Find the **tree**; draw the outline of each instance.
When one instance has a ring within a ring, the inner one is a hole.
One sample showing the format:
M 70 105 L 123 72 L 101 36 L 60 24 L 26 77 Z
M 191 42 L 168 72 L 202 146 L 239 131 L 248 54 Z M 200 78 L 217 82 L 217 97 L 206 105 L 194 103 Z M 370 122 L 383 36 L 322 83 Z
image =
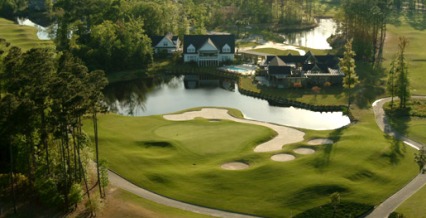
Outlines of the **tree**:
M 396 88 L 397 89 L 395 81 L 396 81 L 395 74 L 395 60 L 391 62 L 391 67 L 388 73 L 387 86 L 387 90 L 391 95 L 391 101 L 390 105 L 392 109 L 393 108 L 395 92 Z
M 330 195 L 330 201 L 332 202 L 330 202 L 333 208 L 333 218 L 337 216 L 336 215 L 337 209 L 340 203 L 340 194 L 337 192 L 334 193 Z
M 394 59 L 395 65 L 394 70 L 395 75 L 396 93 L 400 100 L 400 104 L 399 107 L 401 108 L 405 108 L 407 107 L 407 103 L 410 97 L 409 85 L 408 74 L 408 70 L 407 63 L 406 61 L 404 52 L 407 45 L 408 41 L 405 37 L 400 37 L 399 40 L 399 50 L 397 54 L 395 61 Z
M 352 49 L 352 40 L 348 40 L 344 47 L 345 49 L 343 56 L 344 57 L 339 59 L 339 63 L 341 70 L 345 75 L 343 79 L 343 86 L 346 88 L 348 97 L 348 108 L 350 107 L 352 98 L 352 89 L 353 89 L 355 85 L 359 83 L 359 80 L 355 70 L 355 63 L 354 56 L 355 58 L 355 53 Z
M 425 146 L 422 146 L 421 150 L 420 148 L 417 154 L 415 154 L 415 162 L 418 164 L 420 172 L 425 173 L 424 168 L 426 164 L 426 150 Z

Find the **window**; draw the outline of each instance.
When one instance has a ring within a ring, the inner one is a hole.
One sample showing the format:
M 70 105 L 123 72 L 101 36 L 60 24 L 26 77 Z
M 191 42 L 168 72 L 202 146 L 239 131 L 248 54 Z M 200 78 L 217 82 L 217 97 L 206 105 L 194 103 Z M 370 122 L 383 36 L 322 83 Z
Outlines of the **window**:
M 227 44 L 225 44 L 222 49 L 222 52 L 225 53 L 230 53 L 231 51 L 230 46 Z
M 187 49 L 187 53 L 195 53 L 195 48 L 192 44 L 188 46 Z

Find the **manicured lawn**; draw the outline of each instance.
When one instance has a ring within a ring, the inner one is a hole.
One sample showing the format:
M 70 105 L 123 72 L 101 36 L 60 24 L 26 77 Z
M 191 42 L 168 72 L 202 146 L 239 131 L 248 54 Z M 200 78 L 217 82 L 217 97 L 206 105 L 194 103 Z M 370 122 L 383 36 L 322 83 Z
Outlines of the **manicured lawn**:
M 426 218 L 426 197 L 425 199 L 426 193 L 426 186 L 422 188 L 416 193 L 413 196 L 408 199 L 401 205 L 397 208 L 396 212 L 400 213 L 404 215 L 404 218 Z
M 269 138 L 274 134 L 271 130 L 258 126 L 240 124 L 228 121 L 212 122 L 202 119 L 190 121 L 173 122 L 165 120 L 160 116 L 138 117 L 127 117 L 110 114 L 99 116 L 100 149 L 101 157 L 107 159 L 111 168 L 140 186 L 169 197 L 191 203 L 220 209 L 269 217 L 288 217 L 329 202 L 329 194 L 337 191 L 341 193 L 342 200 L 373 205 L 382 201 L 407 183 L 417 172 L 417 167 L 414 163 L 412 150 L 399 143 L 394 143 L 380 132 L 372 118 L 372 112 L 367 110 L 359 110 L 356 115 L 362 118 L 355 124 L 335 131 L 306 131 L 306 139 L 325 137 L 333 139 L 336 143 L 325 146 L 310 146 L 318 152 L 311 155 L 300 155 L 293 152 L 294 147 L 310 147 L 304 142 L 284 147 L 281 152 L 261 153 L 254 153 L 253 149 L 256 144 Z M 240 171 L 227 171 L 220 168 L 221 164 L 229 161 L 242 161 L 251 165 L 249 169 Z M 294 161 L 282 163 L 271 161 L 270 156 L 276 153 L 290 153 L 298 157 Z M 90 121 L 86 121 L 85 130 L 92 135 Z
M 426 87 L 424 83 L 424 69 L 426 69 L 426 51 L 424 41 L 426 37 L 426 30 L 421 30 L 415 28 L 409 24 L 410 20 L 404 17 L 400 17 L 397 25 L 388 25 L 388 31 L 386 40 L 384 57 L 385 59 L 384 66 L 389 68 L 390 62 L 398 50 L 399 37 L 405 36 L 408 40 L 408 44 L 405 53 L 408 64 L 409 77 L 410 83 L 411 91 L 413 95 L 426 95 Z
M 162 205 L 145 199 L 128 192 L 120 189 L 114 188 L 115 190 L 111 191 L 108 195 L 106 202 L 98 216 L 106 218 L 127 217 L 161 218 L 205 218 L 211 216 L 207 216 L 178 209 Z
M 0 18 L 0 38 L 4 38 L 8 42 L 10 42 L 12 46 L 17 46 L 24 50 L 28 50 L 32 48 L 43 47 L 54 47 L 53 41 L 47 40 L 39 40 L 36 35 L 37 31 L 35 27 L 24 26 L 18 25 L 12 21 Z
M 273 55 L 279 55 L 277 56 L 284 55 L 289 55 L 287 54 L 295 55 L 299 55 L 299 52 L 295 50 L 283 50 L 272 48 L 257 48 L 259 49 L 254 49 L 250 50 L 250 51 L 262 53 Z

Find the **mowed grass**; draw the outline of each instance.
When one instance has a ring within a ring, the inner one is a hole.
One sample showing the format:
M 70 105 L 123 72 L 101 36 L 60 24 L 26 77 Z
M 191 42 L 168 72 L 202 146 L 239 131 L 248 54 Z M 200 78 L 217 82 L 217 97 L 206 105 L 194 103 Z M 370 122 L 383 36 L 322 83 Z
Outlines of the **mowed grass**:
M 159 218 L 202 218 L 211 217 L 204 215 L 165 206 L 145 199 L 121 189 L 115 188 L 113 187 L 114 190 L 109 192 L 106 201 L 103 206 L 102 210 L 97 215 L 104 218 L 129 217 Z
M 401 205 L 397 208 L 396 212 L 397 212 L 404 215 L 404 218 L 426 218 L 426 197 L 425 199 L 426 193 L 426 186 L 422 186 L 424 187 L 422 188 L 411 197 L 408 199 Z
M 393 58 L 398 50 L 399 37 L 405 37 L 408 39 L 408 43 L 405 54 L 406 59 L 408 63 L 408 67 L 410 86 L 411 93 L 414 95 L 426 95 L 426 86 L 424 82 L 425 78 L 424 72 L 426 68 L 426 47 L 424 39 L 426 38 L 426 30 L 420 30 L 416 29 L 409 24 L 407 18 L 403 17 L 399 17 L 400 22 L 399 25 L 388 25 L 387 28 L 388 31 L 384 51 L 384 59 L 385 57 L 384 67 L 387 67 L 389 70 L 390 63 Z
M 12 21 L 4 19 L 5 18 L 0 18 L 0 38 L 3 38 L 13 46 L 19 47 L 24 51 L 28 50 L 32 48 L 47 47 L 54 47 L 53 41 L 49 40 L 39 40 L 37 37 L 37 32 L 36 28 L 27 26 L 19 25 Z
M 359 111 L 357 116 L 363 117 L 356 124 L 333 131 L 306 131 L 305 141 L 297 144 L 285 146 L 281 152 L 253 153 L 255 145 L 274 136 L 274 132 L 264 127 L 237 123 L 226 121 L 213 122 L 203 119 L 176 122 L 164 120 L 161 116 L 137 117 L 127 117 L 110 114 L 99 116 L 100 153 L 102 158 L 107 159 L 111 168 L 131 181 L 140 186 L 169 197 L 194 204 L 237 212 L 269 217 L 288 217 L 329 202 L 329 195 L 334 192 L 340 192 L 343 200 L 375 205 L 394 193 L 416 175 L 417 167 L 413 161 L 413 151 L 401 143 L 395 143 L 383 135 L 375 124 L 371 110 Z M 230 161 L 240 161 L 250 164 L 250 169 L 239 171 L 229 171 L 221 169 L 219 165 Z M 314 146 L 307 146 L 306 140 L 319 137 L 326 137 L 335 140 L 334 145 Z M 271 161 L 270 156 L 277 153 L 289 153 L 296 156 L 296 160 L 283 163 Z M 299 147 L 307 147 L 317 150 L 314 155 L 298 155 L 292 150 Z M 85 130 L 92 135 L 92 124 L 88 120 L 85 124 Z

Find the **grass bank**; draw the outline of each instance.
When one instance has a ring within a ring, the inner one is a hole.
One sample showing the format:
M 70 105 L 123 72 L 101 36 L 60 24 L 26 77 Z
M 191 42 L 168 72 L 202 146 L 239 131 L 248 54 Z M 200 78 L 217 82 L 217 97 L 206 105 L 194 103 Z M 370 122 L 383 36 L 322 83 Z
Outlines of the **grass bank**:
M 100 146 L 101 156 L 108 160 L 111 168 L 140 186 L 169 197 L 191 203 L 219 209 L 270 217 L 288 217 L 329 202 L 329 194 L 338 191 L 345 201 L 374 205 L 382 201 L 407 183 L 417 172 L 417 167 L 413 161 L 413 152 L 401 143 L 395 143 L 381 133 L 375 124 L 371 110 L 360 110 L 357 115 L 361 118 L 357 124 L 333 131 L 306 131 L 306 139 L 327 137 L 335 140 L 334 144 L 314 147 L 307 145 L 306 141 L 297 144 L 286 146 L 279 152 L 263 153 L 253 153 L 253 149 L 256 144 L 271 137 L 274 133 L 263 127 L 241 124 L 228 121 L 212 122 L 202 119 L 198 119 L 191 121 L 173 122 L 165 120 L 160 116 L 138 117 L 126 117 L 110 114 L 99 116 Z M 250 168 L 242 171 L 225 171 L 220 168 L 221 164 L 229 161 L 242 161 L 250 164 Z M 270 156 L 276 153 L 289 153 L 296 156 L 296 160 L 284 163 L 271 161 Z M 309 147 L 316 150 L 315 154 L 304 156 L 293 152 L 294 148 Z M 86 124 L 84 129 L 91 134 L 91 124 Z
M 13 46 L 19 47 L 24 51 L 28 50 L 32 48 L 47 47 L 54 47 L 54 43 L 49 40 L 39 40 L 37 37 L 37 32 L 36 28 L 27 26 L 19 25 L 12 21 L 4 19 L 5 18 L 0 18 L 0 38 L 3 38 Z

